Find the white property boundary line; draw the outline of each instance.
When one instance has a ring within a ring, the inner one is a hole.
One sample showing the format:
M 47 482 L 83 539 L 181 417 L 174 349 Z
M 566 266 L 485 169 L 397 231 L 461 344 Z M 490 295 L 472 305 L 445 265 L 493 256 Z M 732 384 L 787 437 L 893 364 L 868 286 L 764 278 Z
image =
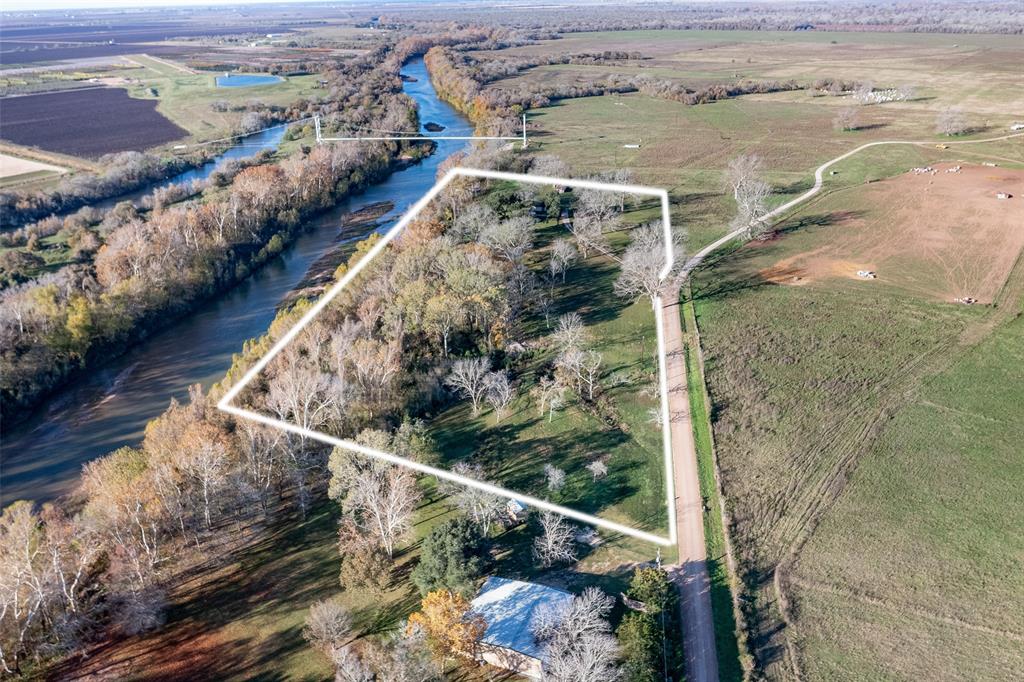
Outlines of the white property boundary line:
M 361 445 L 353 441 L 338 438 L 232 405 L 234 399 L 372 260 L 456 177 L 470 177 L 548 185 L 557 185 L 657 197 L 661 203 L 665 244 L 666 262 L 659 275 L 664 280 L 674 265 L 668 194 L 664 189 L 534 175 L 528 175 L 457 167 L 452 169 L 406 212 L 396 225 L 392 228 L 333 286 L 328 290 L 218 402 L 218 409 L 233 415 L 351 451 L 500 496 L 515 500 L 589 524 L 667 547 L 677 543 L 675 500 L 662 309 L 660 297 L 653 298 L 659 359 L 663 451 L 665 471 L 666 510 L 670 534 L 665 537 L 639 530 L 559 505 Z

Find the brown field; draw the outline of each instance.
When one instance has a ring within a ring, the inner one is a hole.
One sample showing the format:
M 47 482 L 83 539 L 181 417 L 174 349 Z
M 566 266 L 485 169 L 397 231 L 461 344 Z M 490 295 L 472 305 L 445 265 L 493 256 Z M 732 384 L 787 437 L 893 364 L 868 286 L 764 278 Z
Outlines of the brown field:
M 838 192 L 823 201 L 828 206 L 884 207 L 884 210 L 838 211 L 832 214 L 828 242 L 782 259 L 760 271 L 764 278 L 777 284 L 802 285 L 826 278 L 845 277 L 862 282 L 865 286 L 890 285 L 927 298 L 946 301 L 967 296 L 986 304 L 994 300 L 1024 246 L 1024 171 L 978 166 L 963 166 L 959 173 L 945 172 L 952 164 L 940 164 L 934 175 L 907 173 L 895 178 Z M 856 274 L 860 270 L 876 271 L 877 279 L 862 279 Z M 998 192 L 1007 192 L 1013 197 L 1004 201 L 996 198 Z
M 36 95 L 7 98 L 3 100 L 4 119 L 0 131 L 0 137 L 20 145 L 40 147 L 45 150 L 86 157 L 96 157 L 109 153 L 131 150 L 142 150 L 184 137 L 189 134 L 156 111 L 156 101 L 130 98 L 125 90 L 117 88 L 93 88 Z
M 35 177 L 64 173 L 67 169 L 58 166 L 0 153 L 0 183 L 6 184 L 12 182 L 16 182 L 30 175 Z

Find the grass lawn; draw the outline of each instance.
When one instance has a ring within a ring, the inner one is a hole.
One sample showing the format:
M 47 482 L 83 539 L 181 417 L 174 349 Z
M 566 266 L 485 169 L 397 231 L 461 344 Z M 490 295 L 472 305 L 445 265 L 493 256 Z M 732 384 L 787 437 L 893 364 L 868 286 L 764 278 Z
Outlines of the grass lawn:
M 544 338 L 551 333 L 541 317 L 526 320 L 527 353 L 512 368 L 518 382 L 517 398 L 500 424 L 492 410 L 484 409 L 474 418 L 469 401 L 459 401 L 428 421 L 447 467 L 466 459 L 483 465 L 487 478 L 507 488 L 547 499 L 584 512 L 660 534 L 667 534 L 662 429 L 651 421 L 649 410 L 658 409 L 656 338 L 653 309 L 647 299 L 631 303 L 615 295 L 612 288 L 619 268 L 609 257 L 593 254 L 570 268 L 566 282 L 554 284 L 552 326 L 561 314 L 572 312 L 580 314 L 593 340 L 592 348 L 602 354 L 601 387 L 596 402 L 579 400 L 572 390 L 566 408 L 555 412 L 551 419 L 538 413 L 538 404 L 529 392 L 558 353 Z M 538 227 L 534 253 L 526 263 L 538 272 L 547 267 L 547 249 L 554 239 L 570 235 L 567 229 L 550 221 Z M 542 466 L 547 462 L 566 471 L 567 479 L 564 489 L 548 494 Z M 598 458 L 607 462 L 608 476 L 595 482 L 584 466 Z M 652 215 L 651 207 L 645 206 L 626 217 L 632 224 Z M 613 236 L 615 248 L 625 248 L 627 230 Z

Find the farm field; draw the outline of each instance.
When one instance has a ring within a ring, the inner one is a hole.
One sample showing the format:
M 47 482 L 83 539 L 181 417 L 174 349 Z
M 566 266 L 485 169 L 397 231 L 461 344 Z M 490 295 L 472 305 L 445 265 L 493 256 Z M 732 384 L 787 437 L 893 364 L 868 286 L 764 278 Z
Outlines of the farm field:
M 693 292 L 706 362 L 716 446 L 755 654 L 772 679 L 792 678 L 798 665 L 805 679 L 873 679 L 885 671 L 899 679 L 916 678 L 894 658 L 893 632 L 914 645 L 915 656 L 898 655 L 905 665 L 926 660 L 935 679 L 999 679 L 967 673 L 989 659 L 1001 671 L 1021 624 L 992 618 L 977 590 L 1008 595 L 1018 589 L 1012 571 L 998 572 L 1004 538 L 988 526 L 1011 527 L 1012 490 L 1020 485 L 1021 471 L 1002 465 L 1013 456 L 1017 425 L 1004 425 L 999 391 L 1015 391 L 1013 341 L 997 341 L 1007 320 L 1021 309 L 1021 285 L 1019 219 L 986 222 L 989 240 L 973 239 L 972 222 L 956 209 L 931 213 L 927 233 L 915 239 L 892 226 L 918 229 L 899 217 L 902 203 L 915 200 L 905 183 L 948 182 L 938 175 L 903 177 L 824 195 L 782 223 L 782 237 L 717 256 L 695 275 Z M 891 254 L 877 281 L 849 278 L 847 270 L 780 285 L 773 268 L 812 257 L 855 266 L 863 253 Z M 951 285 L 977 275 L 981 261 L 990 266 L 978 284 L 999 307 L 943 304 Z M 1001 376 L 999 382 L 979 381 L 975 390 L 991 396 L 975 402 L 951 389 L 956 363 L 983 362 L 993 363 L 975 376 Z M 1008 170 L 965 168 L 964 191 L 970 194 L 971 174 L 1013 176 Z M 941 453 L 968 474 L 940 477 Z M 931 492 L 941 481 L 971 494 Z M 947 547 L 947 529 L 972 548 Z M 961 193 L 957 200 L 979 212 L 980 194 L 973 203 Z M 952 627 L 966 635 L 951 647 Z M 989 627 L 993 637 L 975 636 Z M 973 439 L 991 426 L 996 432 Z M 985 473 L 1002 466 L 1002 476 Z
M 62 174 L 68 170 L 62 167 L 6 154 L 0 153 L 0 187 L 6 187 L 32 180 L 36 180 Z
M 188 133 L 156 111 L 156 102 L 132 98 L 121 88 L 97 88 L 6 98 L 3 103 L 4 120 L 0 135 L 5 140 L 21 145 L 90 158 L 121 151 L 146 149 L 179 139 Z

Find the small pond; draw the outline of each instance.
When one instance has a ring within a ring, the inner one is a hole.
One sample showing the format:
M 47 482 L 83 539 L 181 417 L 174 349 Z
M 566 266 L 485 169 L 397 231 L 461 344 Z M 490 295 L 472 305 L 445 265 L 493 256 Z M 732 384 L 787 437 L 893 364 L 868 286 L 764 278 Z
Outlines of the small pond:
M 282 77 L 271 75 L 243 74 L 226 74 L 222 76 L 216 76 L 216 83 L 217 87 L 248 87 L 271 84 L 283 81 Z

